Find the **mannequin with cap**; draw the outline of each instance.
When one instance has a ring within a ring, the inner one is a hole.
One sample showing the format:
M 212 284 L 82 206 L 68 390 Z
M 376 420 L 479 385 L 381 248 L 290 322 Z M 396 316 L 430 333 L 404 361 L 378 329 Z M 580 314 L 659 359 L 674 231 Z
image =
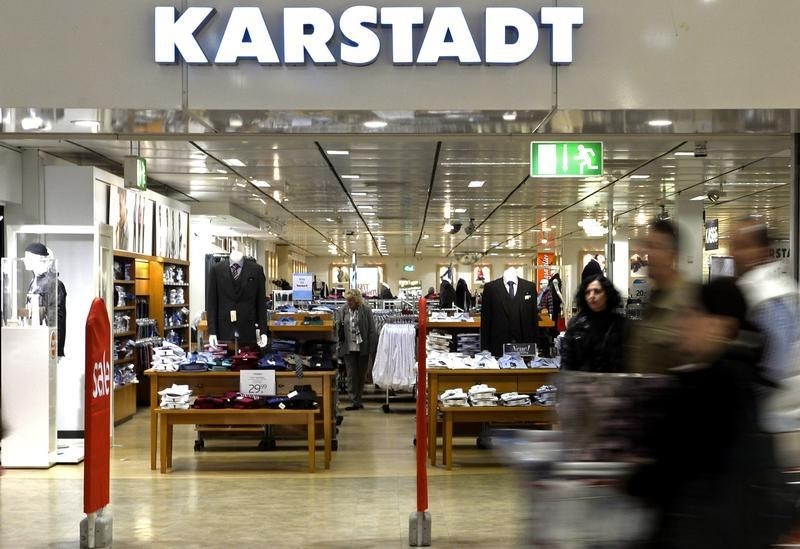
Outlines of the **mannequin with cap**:
M 208 274 L 206 304 L 207 317 L 210 345 L 216 347 L 220 341 L 232 341 L 236 338 L 242 345 L 257 345 L 264 348 L 268 344 L 266 310 L 266 278 L 262 267 L 250 258 L 245 258 L 241 251 L 233 249 L 227 259 L 222 260 L 212 266 Z
M 57 351 L 59 357 L 64 356 L 64 348 L 66 332 L 66 292 L 64 284 L 58 278 L 54 268 L 55 260 L 53 252 L 43 244 L 38 242 L 27 245 L 25 249 L 24 262 L 26 269 L 32 272 L 33 276 L 27 291 L 29 305 L 38 300 L 38 315 L 41 323 L 46 325 L 49 318 L 52 318 L 53 312 L 50 308 L 54 302 L 53 296 L 49 295 L 55 283 L 57 294 L 55 298 L 58 342 Z

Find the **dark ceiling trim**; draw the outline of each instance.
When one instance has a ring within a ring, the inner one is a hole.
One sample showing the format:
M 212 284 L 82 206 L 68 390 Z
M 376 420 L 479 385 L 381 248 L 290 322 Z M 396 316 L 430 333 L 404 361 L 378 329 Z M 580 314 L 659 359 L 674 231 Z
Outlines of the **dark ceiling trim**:
M 329 168 L 331 172 L 337 181 L 353 207 L 356 213 L 364 225 L 377 250 L 380 257 L 384 256 L 380 249 L 378 243 L 367 222 L 355 203 L 351 195 L 337 171 L 333 165 L 324 149 L 318 141 L 314 141 L 314 143 L 318 149 L 323 159 Z
M 254 184 L 249 177 L 238 171 L 235 167 L 231 166 L 223 160 L 217 157 L 206 150 L 193 141 L 188 141 L 196 149 L 224 167 L 232 173 L 249 183 L 254 190 L 271 201 L 287 213 L 315 232 L 326 241 L 333 245 L 345 255 L 348 253 L 332 240 L 302 218 L 279 202 L 273 196 Z M 293 243 L 285 238 L 281 237 L 283 240 L 292 245 L 305 250 L 303 247 Z M 269 221 L 256 214 L 256 216 L 267 222 Z
M 599 188 L 573 203 L 561 209 L 555 213 L 539 222 L 500 243 L 496 246 L 492 246 L 482 253 L 486 256 L 490 251 L 503 245 L 507 242 L 518 238 L 524 234 L 531 231 L 575 206 L 590 198 L 596 194 L 614 185 L 621 180 L 632 175 L 639 170 L 679 149 L 689 141 L 683 141 L 672 147 L 666 151 L 644 162 L 615 179 L 609 183 Z
M 459 246 L 472 236 L 481 236 L 476 234 L 477 230 L 482 226 L 504 205 L 508 202 L 512 195 L 513 195 L 530 179 L 530 175 L 528 173 L 507 195 L 475 228 L 475 232 L 467 236 L 451 248 L 446 255 L 447 256 L 451 255 L 455 250 Z
M 412 253 L 412 257 L 416 256 L 420 243 L 424 235 L 425 227 L 427 221 L 427 217 L 433 193 L 436 175 L 438 168 L 440 154 L 442 146 L 442 141 L 437 141 L 436 146 L 427 193 L 424 213 L 420 229 L 420 232 Z
M 118 166 L 119 171 L 123 169 L 123 165 L 111 158 L 87 146 L 70 140 L 65 140 L 65 142 L 71 145 L 82 149 L 104 160 L 110 164 Z M 175 193 L 184 196 L 190 201 L 199 202 L 195 198 L 169 185 L 154 179 L 152 180 Z M 50 153 L 54 156 L 59 157 L 56 154 Z

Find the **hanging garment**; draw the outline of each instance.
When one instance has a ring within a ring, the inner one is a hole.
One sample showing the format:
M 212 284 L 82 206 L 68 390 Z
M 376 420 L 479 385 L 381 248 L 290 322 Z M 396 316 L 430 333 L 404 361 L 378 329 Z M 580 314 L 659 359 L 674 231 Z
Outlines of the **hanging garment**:
M 380 334 L 373 372 L 373 382 L 381 387 L 393 390 L 408 389 L 416 385 L 415 354 L 416 326 L 409 324 L 385 324 Z

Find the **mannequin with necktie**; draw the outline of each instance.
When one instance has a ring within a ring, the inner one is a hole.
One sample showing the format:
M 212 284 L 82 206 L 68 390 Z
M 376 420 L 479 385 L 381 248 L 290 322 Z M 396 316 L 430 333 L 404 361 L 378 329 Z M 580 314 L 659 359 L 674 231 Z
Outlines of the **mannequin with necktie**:
M 237 341 L 242 345 L 257 345 L 264 348 L 267 344 L 266 291 L 266 281 L 263 268 L 251 258 L 245 258 L 241 252 L 233 250 L 228 259 L 223 259 L 212 266 L 208 274 L 206 304 L 209 339 L 209 344 L 216 346 L 219 341 Z
M 481 349 L 490 351 L 496 357 L 502 356 L 504 343 L 536 343 L 538 322 L 536 289 L 532 282 L 518 277 L 516 271 L 513 267 L 506 270 L 501 278 L 490 281 L 484 286 L 481 310 Z

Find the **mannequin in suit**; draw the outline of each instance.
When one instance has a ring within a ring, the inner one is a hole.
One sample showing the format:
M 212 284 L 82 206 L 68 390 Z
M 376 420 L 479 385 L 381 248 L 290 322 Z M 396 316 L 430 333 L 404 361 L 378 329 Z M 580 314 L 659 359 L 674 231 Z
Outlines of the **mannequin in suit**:
M 496 357 L 503 355 L 503 343 L 536 343 L 538 318 L 537 309 L 537 293 L 533 283 L 517 276 L 516 270 L 512 267 L 506 270 L 501 277 L 484 285 L 481 313 L 481 349 L 488 350 Z
M 63 358 L 64 352 L 66 329 L 66 298 L 67 294 L 64 286 L 54 268 L 55 257 L 52 251 L 42 243 L 37 242 L 28 245 L 25 249 L 24 263 L 26 268 L 34 274 L 27 291 L 29 304 L 33 295 L 38 296 L 39 309 L 37 315 L 42 325 L 47 325 L 55 317 L 57 330 L 57 355 Z M 49 293 L 55 279 L 56 295 L 54 301 Z M 54 303 L 57 308 L 54 316 L 51 308 Z
M 244 345 L 257 345 L 264 348 L 267 344 L 266 293 L 265 285 L 266 281 L 263 268 L 253 260 L 245 258 L 241 252 L 233 250 L 227 260 L 222 260 L 212 266 L 208 275 L 206 305 L 209 339 L 211 345 L 216 346 L 219 340 L 227 341 L 233 340 L 237 330 L 239 342 Z M 261 334 L 257 336 L 257 327 Z

